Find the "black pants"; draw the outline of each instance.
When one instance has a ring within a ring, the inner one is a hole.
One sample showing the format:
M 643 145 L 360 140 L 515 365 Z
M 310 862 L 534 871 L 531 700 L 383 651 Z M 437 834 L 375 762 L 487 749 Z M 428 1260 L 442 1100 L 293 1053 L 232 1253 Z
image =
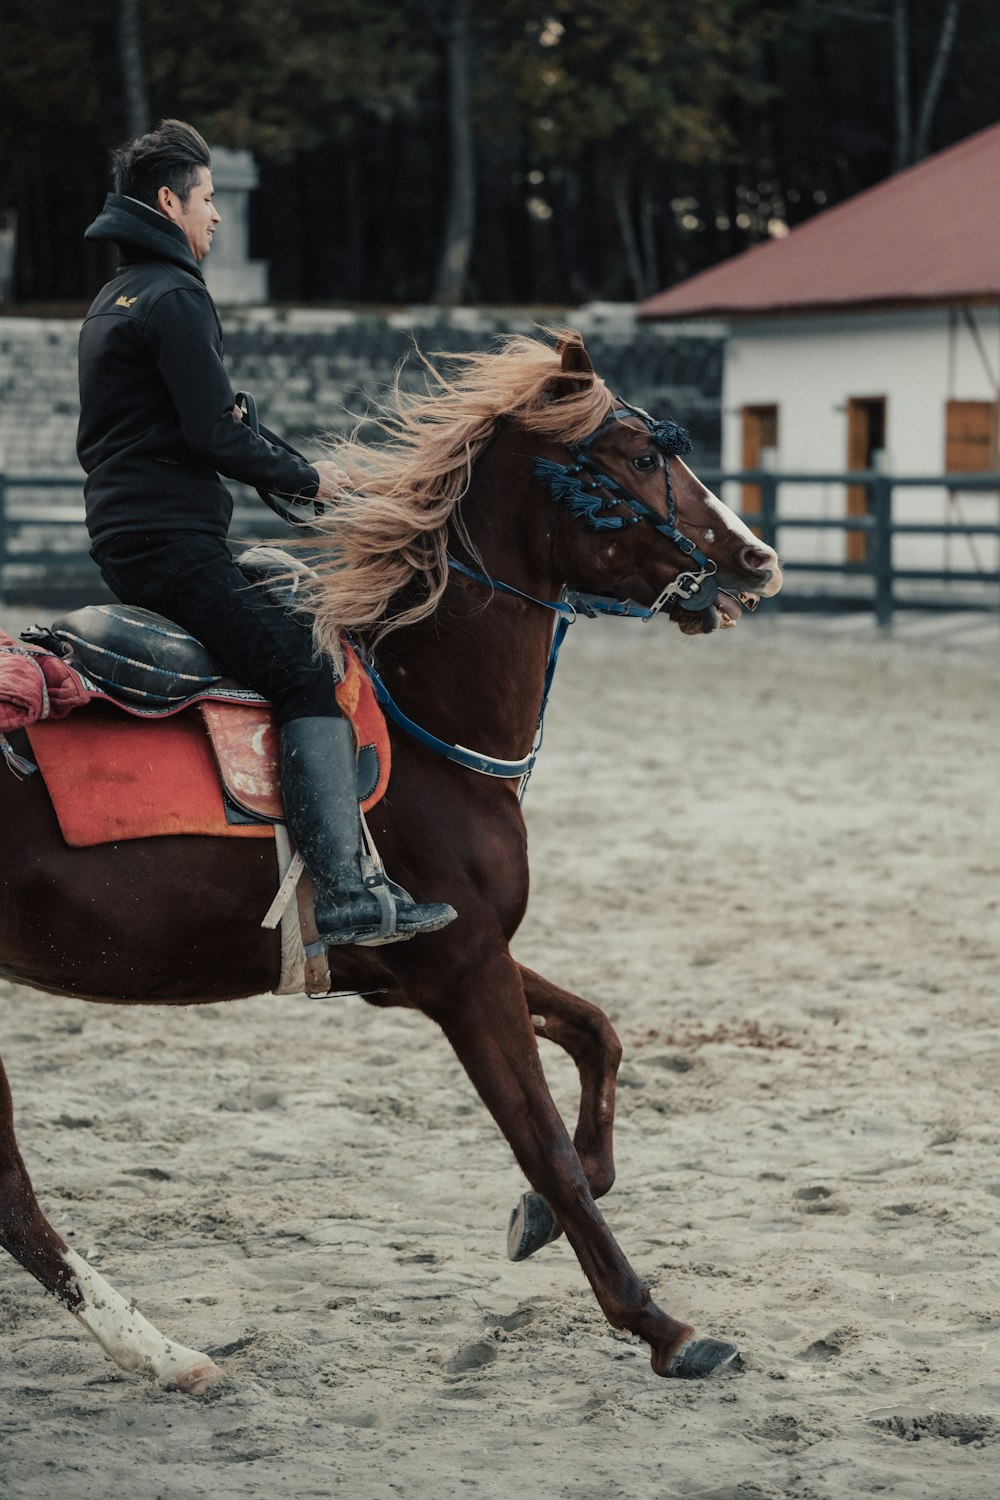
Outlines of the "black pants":
M 208 533 L 127 534 L 92 551 L 107 585 L 123 603 L 160 613 L 196 637 L 230 677 L 270 699 L 279 725 L 300 717 L 341 717 L 335 694 L 336 677 L 331 663 L 315 654 L 309 625 L 274 601 L 260 586 L 249 582 L 234 562 L 223 539 Z

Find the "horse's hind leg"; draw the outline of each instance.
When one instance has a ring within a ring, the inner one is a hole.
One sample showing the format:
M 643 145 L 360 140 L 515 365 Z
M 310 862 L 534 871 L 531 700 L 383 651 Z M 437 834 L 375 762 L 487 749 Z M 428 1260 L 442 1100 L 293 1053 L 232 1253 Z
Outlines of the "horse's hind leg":
M 562 989 L 523 965 L 518 966 L 536 1036 L 550 1040 L 564 1049 L 575 1062 L 580 1078 L 581 1094 L 574 1143 L 593 1198 L 598 1199 L 609 1191 L 614 1182 L 613 1131 L 617 1071 L 621 1058 L 621 1045 L 611 1024 L 600 1008 Z M 559 1237 L 561 1229 L 547 1204 L 537 1193 L 524 1194 L 512 1215 L 508 1233 L 508 1253 L 511 1259 L 520 1262 Z
M 488 960 L 447 976 L 438 969 L 428 978 L 424 1009 L 440 1023 L 473 1083 L 504 1134 L 532 1187 L 552 1206 L 610 1324 L 643 1338 L 651 1347 L 653 1369 L 657 1374 L 686 1377 L 705 1376 L 736 1358 L 736 1347 L 725 1341 L 692 1338 L 693 1330 L 661 1310 L 624 1256 L 592 1198 L 580 1161 L 547 1087 L 517 965 L 506 955 L 496 954 Z
M 163 1387 L 201 1396 L 221 1378 L 222 1372 L 207 1356 L 166 1339 L 58 1235 L 42 1213 L 15 1140 L 11 1095 L 4 1069 L 0 1063 L 0 1244 L 85 1325 L 120 1368 L 149 1372 Z

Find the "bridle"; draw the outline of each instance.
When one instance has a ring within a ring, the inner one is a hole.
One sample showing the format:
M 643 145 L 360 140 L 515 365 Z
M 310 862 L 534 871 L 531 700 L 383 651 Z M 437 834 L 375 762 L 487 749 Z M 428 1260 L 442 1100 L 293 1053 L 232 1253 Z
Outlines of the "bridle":
M 519 779 L 521 800 L 542 745 L 544 717 L 561 647 L 570 625 L 582 614 L 592 617 L 603 615 L 651 620 L 669 603 L 679 602 L 685 610 L 700 611 L 714 603 L 719 591 L 715 565 L 677 528 L 668 457 L 689 454 L 692 442 L 687 431 L 671 421 L 658 421 L 640 409 L 621 402 L 585 437 L 565 445 L 573 461 L 567 465 L 535 457 L 531 471 L 545 485 L 556 504 L 593 532 L 617 530 L 643 522 L 649 523 L 696 565 L 697 571 L 685 571 L 663 588 L 650 606 L 609 596 L 564 589 L 558 601 L 540 599 L 448 556 L 450 571 L 505 595 L 516 597 L 553 612 L 556 617 L 546 666 L 535 740 L 530 754 L 517 761 L 498 759 L 440 739 L 412 720 L 399 708 L 372 662 L 365 663 L 377 699 L 389 718 L 419 743 L 471 770 L 503 779 Z M 614 423 L 631 415 L 640 418 L 663 455 L 668 512 L 665 518 L 598 467 L 590 449 Z M 609 514 L 624 505 L 632 515 Z
M 573 461 L 568 465 L 536 457 L 531 470 L 545 485 L 556 504 L 593 531 L 617 530 L 646 521 L 696 565 L 698 571 L 684 571 L 664 588 L 642 618 L 652 618 L 668 603 L 679 602 L 686 610 L 698 612 L 714 604 L 718 594 L 716 567 L 678 527 L 668 458 L 690 454 L 692 443 L 687 431 L 669 420 L 659 421 L 637 407 L 621 402 L 586 437 L 565 445 Z M 643 422 L 663 456 L 667 504 L 666 519 L 598 467 L 591 450 L 596 443 L 616 422 L 633 415 Z M 624 506 L 632 515 L 614 514 Z

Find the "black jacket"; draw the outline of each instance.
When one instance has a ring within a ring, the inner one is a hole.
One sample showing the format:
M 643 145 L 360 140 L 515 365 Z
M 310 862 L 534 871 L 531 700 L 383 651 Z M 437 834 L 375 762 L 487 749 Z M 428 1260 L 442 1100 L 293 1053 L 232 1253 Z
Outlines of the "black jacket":
M 313 466 L 271 445 L 231 415 L 236 397 L 223 364 L 222 332 L 216 309 L 182 230 L 163 215 L 132 198 L 110 193 L 101 214 L 86 232 L 86 239 L 115 242 L 123 253 L 117 272 L 96 297 L 81 328 L 79 355 L 81 412 L 76 451 L 87 476 L 85 487 L 88 528 L 96 548 L 122 533 L 189 530 L 225 535 L 232 515 L 232 500 L 218 474 L 285 495 L 315 496 L 319 477 Z

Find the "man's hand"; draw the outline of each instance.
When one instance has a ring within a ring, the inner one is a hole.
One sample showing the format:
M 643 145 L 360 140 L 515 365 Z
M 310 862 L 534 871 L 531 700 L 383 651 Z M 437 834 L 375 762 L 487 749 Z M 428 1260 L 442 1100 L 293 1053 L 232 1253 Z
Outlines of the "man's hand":
M 335 463 L 330 461 L 320 461 L 312 463 L 319 476 L 319 487 L 317 491 L 316 498 L 320 500 L 331 500 L 337 498 L 349 483 L 349 475 Z

